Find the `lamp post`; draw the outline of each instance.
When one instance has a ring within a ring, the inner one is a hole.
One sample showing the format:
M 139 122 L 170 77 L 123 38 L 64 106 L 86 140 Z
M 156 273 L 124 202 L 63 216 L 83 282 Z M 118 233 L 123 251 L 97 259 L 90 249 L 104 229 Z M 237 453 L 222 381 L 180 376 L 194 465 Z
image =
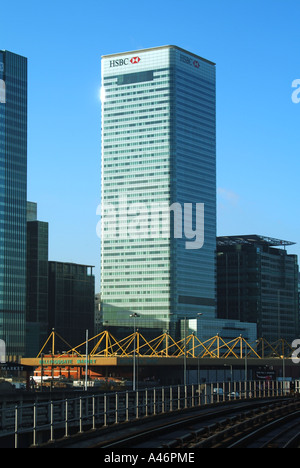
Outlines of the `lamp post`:
M 41 385 L 40 389 L 41 387 L 41 393 L 43 390 L 43 361 L 44 355 L 45 354 L 41 353 Z
M 187 380 L 187 364 L 186 347 L 186 325 L 187 317 L 185 317 L 184 320 L 184 385 L 186 388 Z
M 186 341 L 186 337 L 187 339 L 186 332 L 186 327 L 187 317 L 185 317 L 184 320 L 184 385 L 186 388 L 187 382 L 187 358 Z M 198 317 L 203 315 L 203 313 L 198 313 L 196 317 L 189 317 L 189 319 L 198 318 Z M 199 357 L 198 359 L 198 368 L 199 366 Z
M 136 391 L 136 349 L 135 351 L 136 345 L 136 318 L 140 317 L 140 315 L 136 313 L 132 313 L 134 314 L 130 314 L 130 317 L 134 319 L 134 341 L 133 360 L 133 391 Z
M 85 384 L 84 388 L 86 392 L 87 391 L 88 385 L 88 329 L 86 329 L 86 354 L 85 371 Z
M 229 367 L 230 369 L 230 381 L 233 382 L 233 367 L 230 363 L 230 365 L 228 364 L 224 364 L 224 367 Z M 225 377 L 224 380 L 225 382 Z

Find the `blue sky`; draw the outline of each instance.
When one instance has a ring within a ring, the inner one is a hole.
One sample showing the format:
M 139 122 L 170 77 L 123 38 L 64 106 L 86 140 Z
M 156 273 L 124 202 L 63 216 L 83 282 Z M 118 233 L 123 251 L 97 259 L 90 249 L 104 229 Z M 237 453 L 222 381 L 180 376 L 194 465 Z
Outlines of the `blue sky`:
M 0 48 L 26 56 L 29 64 L 28 115 L 28 200 L 38 202 L 38 219 L 49 222 L 50 235 L 49 256 L 51 260 L 66 261 L 96 265 L 96 291 L 99 290 L 100 256 L 100 241 L 96 234 L 97 217 L 96 210 L 100 200 L 101 107 L 99 97 L 101 65 L 101 55 L 171 44 L 184 48 L 217 63 L 217 145 L 218 235 L 259 234 L 293 241 L 299 244 L 288 249 L 290 253 L 300 254 L 299 185 L 300 105 L 292 102 L 292 82 L 300 77 L 300 32 L 298 3 L 291 0 L 150 0 L 107 1 L 101 0 L 63 0 L 57 1 L 11 0 L 1 4 Z

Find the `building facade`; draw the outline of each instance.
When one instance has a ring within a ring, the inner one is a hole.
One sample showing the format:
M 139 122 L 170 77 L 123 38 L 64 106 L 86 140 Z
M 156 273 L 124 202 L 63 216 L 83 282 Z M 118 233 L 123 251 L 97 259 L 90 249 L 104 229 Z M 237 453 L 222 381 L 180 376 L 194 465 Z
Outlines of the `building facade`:
M 89 336 L 94 336 L 94 309 L 95 287 L 95 278 L 92 271 L 93 267 L 79 264 L 49 261 L 48 265 L 49 267 L 48 275 L 49 279 L 48 294 L 48 308 L 49 320 L 48 324 L 49 328 L 48 333 L 54 328 L 61 336 L 66 341 L 72 346 L 76 346 L 85 340 L 86 329 L 89 329 Z
M 36 356 L 48 337 L 48 236 L 49 226 L 47 222 L 37 220 L 37 207 L 36 203 L 28 202 L 27 205 L 27 292 L 26 315 L 26 356 Z
M 95 335 L 99 334 L 100 333 L 103 331 L 103 320 L 102 316 L 101 299 L 101 295 L 102 294 L 99 293 L 95 294 L 95 308 L 94 325 L 94 329 Z
M 272 238 L 254 235 L 247 236 L 237 236 L 217 237 L 217 277 L 218 317 L 224 319 L 230 319 L 257 324 L 257 334 L 258 338 L 262 337 L 272 342 L 282 338 L 290 343 L 299 335 L 298 286 L 298 261 L 297 256 L 287 254 L 286 247 L 294 243 Z
M 0 339 L 5 340 L 7 356 L 19 356 L 24 355 L 25 347 L 26 282 L 26 219 L 27 187 L 27 58 L 7 51 L 0 51 Z
M 102 200 L 101 265 L 101 295 L 104 326 L 113 328 L 120 332 L 133 327 L 132 316 L 136 315 L 135 324 L 141 331 L 151 330 L 155 333 L 166 330 L 175 333 L 181 318 L 194 318 L 199 312 L 213 318 L 216 311 L 215 251 L 216 247 L 216 119 L 215 64 L 176 46 L 166 46 L 111 55 L 102 56 Z

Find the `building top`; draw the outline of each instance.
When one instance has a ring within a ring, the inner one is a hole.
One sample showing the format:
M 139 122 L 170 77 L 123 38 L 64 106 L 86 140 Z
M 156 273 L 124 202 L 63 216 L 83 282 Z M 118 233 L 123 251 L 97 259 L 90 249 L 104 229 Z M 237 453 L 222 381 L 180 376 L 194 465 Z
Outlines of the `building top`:
M 154 47 L 152 48 L 142 49 L 131 51 L 124 52 L 105 55 L 102 56 L 102 58 L 107 58 L 125 55 L 127 55 L 130 53 L 138 53 L 143 52 L 152 51 L 170 48 L 172 49 L 176 49 L 182 52 L 190 55 L 205 62 L 215 66 L 217 64 L 204 58 L 184 49 L 174 45 L 166 45 L 164 46 Z
M 27 201 L 27 222 L 36 221 L 37 221 L 37 204 L 38 203 L 34 202 Z
M 49 263 L 59 265 L 66 265 L 73 266 L 84 267 L 93 268 L 96 266 L 92 265 L 89 265 L 81 264 L 70 262 L 58 261 L 50 260 Z
M 256 244 L 279 247 L 280 246 L 289 246 L 297 244 L 294 242 L 272 238 L 267 236 L 253 235 L 241 235 L 239 236 L 225 236 L 217 237 L 217 245 L 220 246 L 230 245 L 245 244 Z

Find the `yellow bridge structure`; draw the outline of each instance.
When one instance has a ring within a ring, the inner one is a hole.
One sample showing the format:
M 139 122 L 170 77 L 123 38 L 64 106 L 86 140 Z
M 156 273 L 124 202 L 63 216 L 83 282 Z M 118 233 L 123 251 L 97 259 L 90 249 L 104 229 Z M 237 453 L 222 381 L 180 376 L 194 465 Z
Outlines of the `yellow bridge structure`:
M 149 366 L 153 365 L 158 366 L 180 365 L 184 359 L 188 365 L 213 365 L 244 365 L 245 360 L 251 365 L 257 366 L 270 365 L 280 365 L 283 360 L 287 362 L 291 360 L 294 349 L 286 340 L 280 339 L 274 343 L 270 343 L 262 337 L 251 344 L 241 336 L 227 340 L 218 335 L 202 342 L 193 334 L 188 335 L 187 337 L 176 341 L 170 334 L 164 333 L 153 339 L 148 340 L 138 331 L 118 340 L 108 331 L 104 331 L 74 347 L 68 344 L 54 329 L 35 358 L 23 358 L 20 363 L 33 367 L 41 365 L 41 360 L 47 358 L 43 364 L 76 366 L 85 365 L 87 358 L 89 366 L 129 366 L 133 358 L 138 358 L 141 365 Z M 56 351 L 63 345 L 66 351 L 61 352 Z

